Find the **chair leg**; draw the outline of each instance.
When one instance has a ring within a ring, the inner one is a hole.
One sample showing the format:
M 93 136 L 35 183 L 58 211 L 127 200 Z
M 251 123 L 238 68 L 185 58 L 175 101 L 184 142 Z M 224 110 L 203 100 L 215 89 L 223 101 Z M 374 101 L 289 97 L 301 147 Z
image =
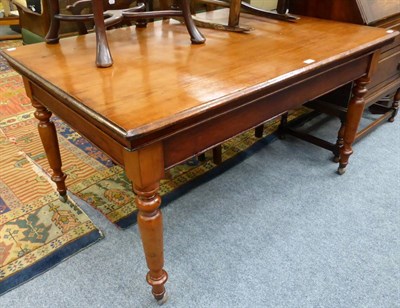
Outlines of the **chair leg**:
M 55 44 L 59 42 L 59 38 L 60 20 L 54 17 L 60 13 L 60 9 L 58 0 L 48 0 L 49 2 L 49 6 L 50 24 L 49 29 L 46 35 L 45 40 L 48 44 Z
M 185 23 L 186 26 L 191 38 L 191 42 L 194 44 L 201 44 L 205 42 L 205 38 L 197 28 L 195 25 L 191 15 L 190 6 L 189 0 L 180 0 L 181 7 Z
M 104 19 L 103 14 L 104 9 L 103 8 L 103 2 L 101 1 L 93 0 L 92 2 L 94 19 L 96 36 L 96 65 L 103 68 L 111 66 L 113 62 L 108 44 Z

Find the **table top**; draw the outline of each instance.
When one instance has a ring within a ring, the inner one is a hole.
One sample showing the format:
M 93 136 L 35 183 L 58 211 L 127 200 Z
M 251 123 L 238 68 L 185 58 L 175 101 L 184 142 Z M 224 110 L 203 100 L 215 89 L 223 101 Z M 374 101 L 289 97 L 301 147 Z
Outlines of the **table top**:
M 147 28 L 124 28 L 108 31 L 108 38 L 114 62 L 111 68 L 96 68 L 95 63 L 95 34 L 62 39 L 56 45 L 40 44 L 19 47 L 5 52 L 5 56 L 14 68 L 51 93 L 55 91 L 66 98 L 64 103 L 79 113 L 91 114 L 97 126 L 106 125 L 128 138 L 150 133 L 223 105 L 255 91 L 266 91 L 282 81 L 305 75 L 309 72 L 350 57 L 393 38 L 397 33 L 388 33 L 382 29 L 303 17 L 295 23 L 274 20 L 241 14 L 241 23 L 251 26 L 254 30 L 246 34 L 200 29 L 207 39 L 205 45 L 192 45 L 185 27 L 175 21 L 162 21 L 148 24 Z M 206 18 L 227 22 L 227 9 L 208 13 Z

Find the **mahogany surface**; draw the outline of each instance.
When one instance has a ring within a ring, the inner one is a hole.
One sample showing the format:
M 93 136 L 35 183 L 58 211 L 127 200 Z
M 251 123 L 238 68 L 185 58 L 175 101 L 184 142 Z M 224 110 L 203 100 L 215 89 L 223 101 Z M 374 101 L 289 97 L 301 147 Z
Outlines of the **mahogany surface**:
M 255 29 L 249 35 L 204 29 L 208 41 L 203 45 L 193 45 L 187 39 L 186 26 L 170 21 L 162 21 L 147 25 L 147 29 L 129 28 L 110 30 L 108 37 L 114 60 L 113 67 L 98 69 L 90 60 L 96 48 L 95 36 L 91 34 L 63 39 L 58 45 L 38 44 L 11 49 L 3 53 L 10 64 L 23 76 L 27 92 L 38 112 L 41 134 L 47 155 L 54 170 L 54 178 L 61 194 L 65 193 L 61 168 L 57 143 L 54 139 L 55 129 L 49 120 L 50 110 L 124 166 L 128 177 L 132 180 L 139 212 L 138 222 L 149 271 L 147 278 L 156 299 L 162 300 L 165 293 L 164 285 L 168 276 L 164 269 L 162 223 L 162 217 L 159 207 L 162 200 L 158 194 L 159 181 L 164 177 L 164 170 L 188 158 L 203 152 L 244 131 L 261 125 L 265 121 L 350 81 L 357 80 L 345 125 L 343 150 L 340 165 L 343 172 L 352 151 L 351 147 L 361 115 L 365 85 L 375 67 L 379 48 L 393 41 L 397 33 L 387 33 L 385 30 L 310 18 L 303 18 L 294 24 L 242 14 L 241 19 Z M 228 19 L 228 10 L 207 13 L 205 17 L 219 21 Z M 32 61 L 32 54 L 41 56 Z

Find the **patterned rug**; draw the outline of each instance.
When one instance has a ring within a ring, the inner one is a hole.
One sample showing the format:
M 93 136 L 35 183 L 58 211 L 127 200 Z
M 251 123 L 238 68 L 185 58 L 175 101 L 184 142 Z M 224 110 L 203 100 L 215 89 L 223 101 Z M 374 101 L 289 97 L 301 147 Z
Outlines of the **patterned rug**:
M 29 101 L 24 94 L 21 77 L 9 68 L 4 59 L 0 59 L 0 151 L 1 155 L 0 162 L 0 295 L 46 271 L 73 254 L 102 238 L 102 234 L 78 206 L 71 201 L 65 203 L 60 202 L 52 184 L 48 181 L 48 177 L 38 165 L 45 157 L 37 144 L 35 128 L 32 122 L 32 108 Z M 0 42 L 0 49 L 4 46 L 10 47 L 21 45 L 19 41 Z

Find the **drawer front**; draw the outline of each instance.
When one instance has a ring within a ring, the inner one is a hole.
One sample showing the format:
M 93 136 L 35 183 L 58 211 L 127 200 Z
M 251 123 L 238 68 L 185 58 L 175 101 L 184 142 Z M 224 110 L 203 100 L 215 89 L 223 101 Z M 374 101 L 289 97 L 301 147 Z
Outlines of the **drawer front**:
M 387 52 L 383 54 L 379 62 L 377 69 L 373 75 L 370 83 L 368 88 L 371 88 L 390 79 L 396 76 L 400 76 L 400 45 L 398 47 Z
M 384 28 L 388 30 L 391 30 L 400 31 L 400 16 L 396 16 L 398 17 L 394 20 L 391 20 L 390 22 L 377 25 L 379 27 Z M 383 47 L 382 50 L 383 53 L 398 46 L 400 46 L 400 35 L 399 35 L 394 39 L 396 40 L 392 43 L 388 45 Z

